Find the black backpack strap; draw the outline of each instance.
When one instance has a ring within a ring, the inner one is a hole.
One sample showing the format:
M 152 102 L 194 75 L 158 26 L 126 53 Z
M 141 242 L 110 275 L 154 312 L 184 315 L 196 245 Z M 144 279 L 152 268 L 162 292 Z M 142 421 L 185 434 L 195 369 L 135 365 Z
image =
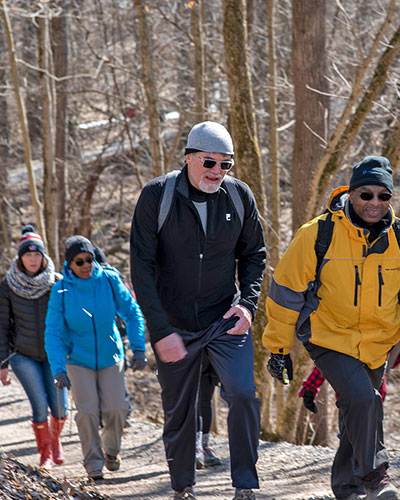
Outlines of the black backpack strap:
M 396 217 L 394 223 L 393 222 L 393 227 L 396 237 L 399 247 L 400 249 L 400 219 Z
M 318 220 L 318 229 L 317 238 L 315 244 L 315 251 L 317 259 L 316 270 L 315 274 L 318 276 L 323 260 L 328 249 L 330 245 L 332 238 L 334 225 L 334 221 L 332 221 L 332 213 L 328 211 L 326 218 Z
M 227 190 L 236 211 L 238 215 L 240 220 L 241 226 L 243 226 L 244 214 L 245 212 L 243 202 L 239 192 L 237 186 L 234 181 L 230 176 L 225 176 L 224 181 Z

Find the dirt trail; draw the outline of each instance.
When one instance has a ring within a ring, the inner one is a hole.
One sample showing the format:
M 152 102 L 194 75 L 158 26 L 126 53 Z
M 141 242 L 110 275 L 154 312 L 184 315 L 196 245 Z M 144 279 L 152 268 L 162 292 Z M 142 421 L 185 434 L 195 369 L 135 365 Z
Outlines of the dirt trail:
M 257 493 L 257 500 L 326 500 L 333 499 L 329 484 L 330 468 L 335 451 L 330 448 L 303 446 L 294 446 L 287 443 L 276 443 L 260 442 L 258 468 L 260 479 L 260 489 Z M 121 470 L 113 473 L 105 471 L 105 479 L 97 485 L 100 492 L 117 500 L 139 499 L 143 500 L 168 499 L 171 493 L 161 436 L 163 431 L 160 425 L 137 421 L 124 432 Z M 23 463 L 36 466 L 38 462 L 34 438 L 30 422 L 30 407 L 24 392 L 12 373 L 12 385 L 0 387 L 0 450 L 13 455 Z M 213 439 L 213 449 L 222 459 L 222 466 L 197 472 L 196 496 L 199 500 L 232 499 L 233 493 L 230 477 L 228 447 L 226 438 L 217 437 Z M 69 479 L 86 478 L 83 466 L 79 439 L 73 416 L 66 423 L 62 438 L 65 450 L 66 460 L 64 465 L 54 467 L 52 474 L 61 480 L 65 477 Z M 400 460 L 396 449 L 389 449 L 392 460 L 391 477 L 400 485 Z M 396 430 L 392 443 L 396 447 L 399 437 Z

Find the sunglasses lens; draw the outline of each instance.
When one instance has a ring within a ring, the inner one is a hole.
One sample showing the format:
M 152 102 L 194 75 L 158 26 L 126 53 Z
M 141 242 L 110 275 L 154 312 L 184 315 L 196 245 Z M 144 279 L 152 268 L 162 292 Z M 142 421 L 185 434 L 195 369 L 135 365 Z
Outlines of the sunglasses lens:
M 209 159 L 204 159 L 203 164 L 204 167 L 210 169 L 212 169 L 215 165 L 217 162 L 215 160 Z
M 229 161 L 227 162 L 221 162 L 221 164 L 220 165 L 222 170 L 230 170 L 233 165 L 231 161 L 230 163 Z
M 90 264 L 92 263 L 94 259 L 90 258 L 87 258 L 84 260 L 81 259 L 75 260 L 76 265 L 79 267 L 83 266 L 83 265 L 85 262 Z
M 360 198 L 365 201 L 369 201 L 373 199 L 373 197 L 374 197 L 372 193 L 365 192 L 361 192 L 363 193 L 360 193 Z
M 364 192 L 360 193 L 360 198 L 364 201 L 369 201 L 373 199 L 374 197 L 375 196 L 371 193 L 367 192 Z M 380 193 L 379 195 L 378 193 L 378 198 L 381 202 L 382 201 L 386 202 L 390 200 L 392 196 L 390 193 Z

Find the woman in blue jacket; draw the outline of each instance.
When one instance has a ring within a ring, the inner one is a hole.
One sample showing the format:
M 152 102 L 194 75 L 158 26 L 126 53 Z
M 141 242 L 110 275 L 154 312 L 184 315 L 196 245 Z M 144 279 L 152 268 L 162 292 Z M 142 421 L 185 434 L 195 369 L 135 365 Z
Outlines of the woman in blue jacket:
M 70 388 L 77 408 L 76 420 L 84 458 L 84 465 L 89 477 L 95 480 L 103 478 L 102 469 L 104 464 L 109 471 L 117 471 L 120 466 L 120 451 L 122 431 L 128 409 L 124 393 L 124 355 L 123 344 L 115 320 L 116 313 L 126 322 L 127 334 L 133 354 L 132 367 L 142 366 L 146 363 L 136 363 L 137 360 L 145 361 L 145 343 L 144 320 L 139 306 L 115 272 L 105 270 L 94 260 L 95 256 L 94 249 L 90 241 L 83 236 L 77 235 L 67 239 L 65 243 L 65 261 L 63 269 L 63 279 L 52 288 L 46 317 L 45 346 L 53 375 L 57 386 Z M 103 427 L 101 437 L 99 430 L 101 423 Z

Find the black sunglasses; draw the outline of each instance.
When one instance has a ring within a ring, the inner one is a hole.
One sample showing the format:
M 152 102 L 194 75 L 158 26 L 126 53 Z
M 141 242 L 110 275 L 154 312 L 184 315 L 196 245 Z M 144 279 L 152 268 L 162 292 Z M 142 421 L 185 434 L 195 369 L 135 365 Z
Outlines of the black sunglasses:
M 203 167 L 208 169 L 212 169 L 215 165 L 219 164 L 221 169 L 222 170 L 227 171 L 231 169 L 234 165 L 234 160 L 227 160 L 217 161 L 213 159 L 209 158 L 203 158 L 199 156 L 198 157 L 203 164 Z
M 83 266 L 83 265 L 85 262 L 91 264 L 93 263 L 94 259 L 95 258 L 89 257 L 85 258 L 87 259 L 78 259 L 73 262 L 79 267 Z
M 369 192 L 358 192 L 360 198 L 364 201 L 369 201 L 373 199 L 375 195 L 373 193 Z M 377 196 L 380 201 L 387 202 L 393 197 L 390 193 L 379 193 Z

